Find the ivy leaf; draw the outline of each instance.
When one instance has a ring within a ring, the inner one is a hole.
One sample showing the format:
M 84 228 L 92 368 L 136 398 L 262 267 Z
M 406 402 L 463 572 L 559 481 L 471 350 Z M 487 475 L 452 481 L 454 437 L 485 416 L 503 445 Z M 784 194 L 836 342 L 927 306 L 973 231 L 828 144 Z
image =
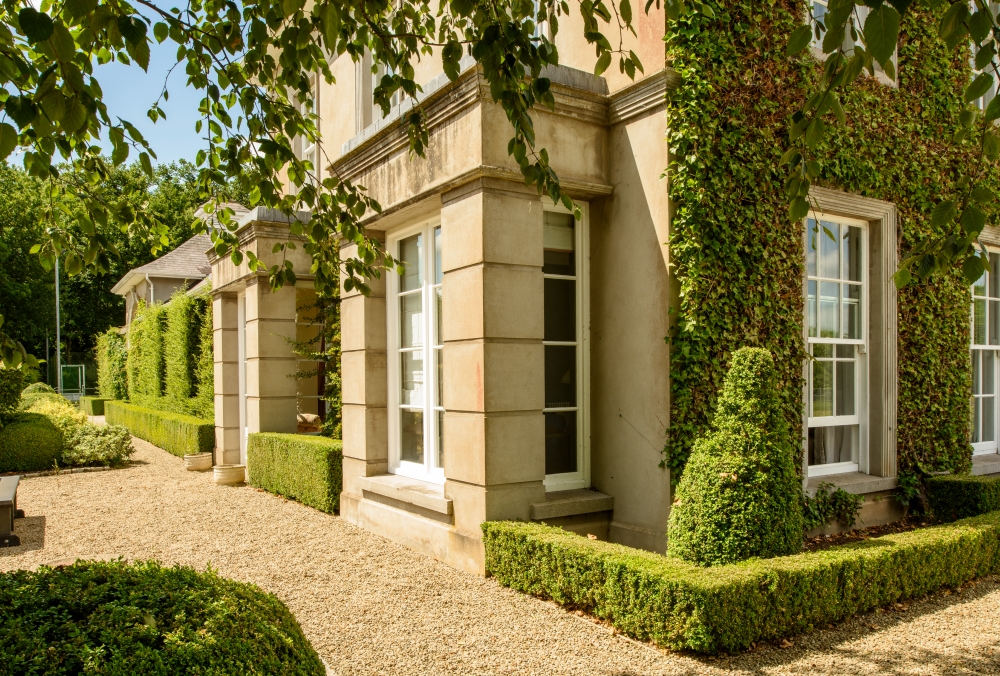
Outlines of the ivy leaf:
M 895 51 L 898 36 L 900 15 L 889 5 L 883 5 L 869 12 L 864 25 L 864 36 L 868 51 L 876 61 L 883 65 L 890 61 Z
M 991 160 L 996 160 L 1000 155 L 1000 138 L 994 132 L 986 132 L 984 136 L 983 149 L 984 155 Z
M 809 25 L 802 25 L 795 29 L 792 33 L 788 41 L 786 48 L 786 55 L 793 56 L 801 52 L 810 44 L 812 37 L 812 27 Z
M 983 72 L 978 75 L 967 87 L 964 94 L 964 101 L 968 103 L 980 98 L 989 91 L 993 82 L 993 76 L 987 72 Z
M 32 7 L 25 7 L 18 12 L 18 22 L 22 31 L 31 43 L 35 44 L 46 41 L 51 37 L 54 28 L 52 20 L 47 14 L 39 12 Z
M 931 227 L 938 227 L 946 224 L 950 222 L 955 218 L 956 212 L 955 200 L 945 200 L 936 205 L 932 211 L 931 216 Z

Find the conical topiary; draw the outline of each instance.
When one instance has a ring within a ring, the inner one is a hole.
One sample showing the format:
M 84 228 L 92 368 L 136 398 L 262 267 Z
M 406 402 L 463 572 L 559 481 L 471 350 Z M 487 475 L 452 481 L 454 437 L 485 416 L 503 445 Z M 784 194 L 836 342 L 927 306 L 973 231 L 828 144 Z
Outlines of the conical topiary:
M 801 483 L 794 466 L 795 446 L 779 406 L 773 360 L 769 352 L 759 348 L 742 348 L 734 354 L 719 400 L 711 431 L 696 442 L 677 490 L 669 518 L 668 549 L 670 554 L 701 565 L 725 564 L 755 557 L 765 558 L 801 552 L 803 536 Z

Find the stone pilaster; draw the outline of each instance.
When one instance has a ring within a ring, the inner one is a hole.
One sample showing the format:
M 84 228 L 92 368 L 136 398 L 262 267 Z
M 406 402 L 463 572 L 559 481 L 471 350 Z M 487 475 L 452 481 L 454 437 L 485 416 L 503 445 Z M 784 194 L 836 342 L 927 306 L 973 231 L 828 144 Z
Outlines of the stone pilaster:
M 215 425 L 216 438 L 214 464 L 238 464 L 240 460 L 240 438 L 238 326 L 237 294 L 233 293 L 215 293 L 212 300 L 213 326 Z

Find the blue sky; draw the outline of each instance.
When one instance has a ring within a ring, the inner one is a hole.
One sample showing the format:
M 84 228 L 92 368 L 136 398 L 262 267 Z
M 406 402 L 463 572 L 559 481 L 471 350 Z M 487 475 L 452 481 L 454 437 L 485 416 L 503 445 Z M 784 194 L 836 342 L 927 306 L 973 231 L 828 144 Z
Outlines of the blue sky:
M 193 162 L 197 151 L 205 145 L 194 129 L 201 92 L 187 86 L 183 63 L 175 68 L 167 84 L 170 99 L 160 104 L 167 116 L 154 124 L 146 115 L 148 108 L 158 97 L 168 71 L 176 62 L 176 43 L 168 40 L 162 44 L 152 43 L 149 70 L 145 72 L 135 64 L 128 66 L 115 62 L 95 67 L 95 74 L 102 87 L 105 103 L 112 120 L 120 117 L 134 124 L 145 137 L 157 155 L 157 163 L 186 159 Z M 137 159 L 133 152 L 128 161 Z

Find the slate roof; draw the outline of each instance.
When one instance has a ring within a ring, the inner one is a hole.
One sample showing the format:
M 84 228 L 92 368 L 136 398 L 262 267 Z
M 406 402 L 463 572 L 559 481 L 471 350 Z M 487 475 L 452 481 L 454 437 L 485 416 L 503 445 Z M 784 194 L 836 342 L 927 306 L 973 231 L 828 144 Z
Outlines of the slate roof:
M 131 270 L 111 288 L 113 292 L 123 296 L 136 284 L 147 276 L 153 277 L 165 277 L 198 281 L 211 274 L 211 267 L 206 253 L 212 246 L 211 237 L 206 234 L 200 234 L 191 238 L 172 251 L 144 265 Z

